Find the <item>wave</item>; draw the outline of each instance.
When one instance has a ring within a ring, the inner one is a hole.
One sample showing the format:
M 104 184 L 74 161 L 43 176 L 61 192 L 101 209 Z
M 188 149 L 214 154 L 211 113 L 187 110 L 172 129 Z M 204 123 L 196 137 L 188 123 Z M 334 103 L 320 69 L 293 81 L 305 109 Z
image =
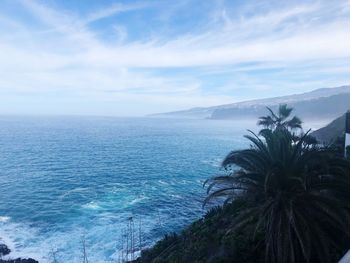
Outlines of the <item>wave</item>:
M 222 158 L 214 158 L 216 159 L 205 160 L 201 161 L 202 163 L 212 166 L 212 167 L 217 168 L 221 167 Z
M 129 202 L 131 203 L 128 204 L 132 205 L 136 204 L 146 199 L 149 199 L 145 196 L 140 196 L 136 198 Z
M 12 218 L 5 216 L 0 216 L 0 222 L 6 222 L 10 220 Z
M 38 236 L 38 231 L 34 228 L 27 227 L 21 224 L 12 222 L 11 217 L 0 217 L 3 219 L 5 218 L 6 220 L 0 220 L 0 236 L 2 241 L 11 249 L 11 253 L 3 258 L 6 259 L 22 257 L 23 258 L 33 258 L 39 260 L 39 262 L 43 262 L 48 261 L 46 257 L 38 251 L 45 251 L 45 246 L 41 247 L 31 246 L 28 244 L 35 243 L 36 236 Z
M 84 192 L 89 191 L 89 188 L 85 187 L 80 187 L 67 191 L 58 198 L 63 199 L 70 195 L 74 193 L 80 193 Z
M 138 231 L 139 223 L 142 219 L 142 236 L 144 236 L 143 247 L 147 247 L 153 244 L 155 240 L 146 238 L 155 233 L 154 231 L 159 230 L 158 218 L 144 216 L 127 213 L 123 213 L 118 217 L 114 216 L 110 218 L 110 214 L 104 214 L 87 223 L 82 221 L 78 222 L 74 221 L 73 225 L 66 225 L 67 230 L 58 230 L 54 228 L 45 229 L 20 223 L 13 222 L 11 218 L 2 216 L 7 219 L 0 222 L 0 231 L 1 241 L 7 245 L 11 250 L 11 254 L 3 258 L 5 259 L 16 258 L 20 257 L 25 258 L 33 258 L 37 260 L 41 263 L 74 263 L 82 261 L 82 241 L 85 240 L 86 244 L 87 255 L 90 262 L 115 262 L 120 258 L 121 240 L 127 228 L 128 217 L 134 218 L 135 226 L 135 231 Z M 132 200 L 138 202 L 146 197 L 142 197 Z M 135 250 L 135 257 L 139 252 L 138 246 Z M 160 231 L 168 232 L 170 230 L 165 228 Z
M 93 201 L 90 202 L 81 206 L 84 208 L 87 209 L 97 210 L 101 208 L 101 206 L 95 202 Z

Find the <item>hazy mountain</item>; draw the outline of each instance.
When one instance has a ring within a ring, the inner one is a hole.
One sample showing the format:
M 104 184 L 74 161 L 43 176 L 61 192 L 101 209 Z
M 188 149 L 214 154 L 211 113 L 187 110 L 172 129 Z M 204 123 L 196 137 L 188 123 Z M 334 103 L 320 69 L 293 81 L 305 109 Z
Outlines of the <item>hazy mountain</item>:
M 311 135 L 315 137 L 318 141 L 322 143 L 329 144 L 333 142 L 339 137 L 344 136 L 345 132 L 345 114 L 343 114 L 343 115 L 334 120 L 330 123 L 324 127 L 317 130 L 311 133 Z
M 268 106 L 273 109 L 283 102 L 295 108 L 295 113 L 303 119 L 316 119 L 321 118 L 332 119 L 346 112 L 350 107 L 350 86 L 340 86 L 342 87 L 330 88 L 324 88 L 305 93 L 286 96 L 262 99 L 241 102 L 204 108 L 195 108 L 187 110 L 152 115 L 152 116 L 163 117 L 176 117 L 199 118 L 224 119 L 233 119 L 256 118 L 266 112 L 265 107 Z

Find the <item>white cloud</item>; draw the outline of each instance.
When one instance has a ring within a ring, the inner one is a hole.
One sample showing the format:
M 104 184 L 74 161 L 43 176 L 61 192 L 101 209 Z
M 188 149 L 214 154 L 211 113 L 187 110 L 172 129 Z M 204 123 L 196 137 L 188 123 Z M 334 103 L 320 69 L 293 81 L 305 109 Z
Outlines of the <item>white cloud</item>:
M 110 6 L 106 7 L 89 14 L 84 19 L 84 23 L 87 24 L 106 18 L 113 16 L 117 14 L 125 12 L 132 11 L 145 8 L 147 5 L 143 3 L 131 4 L 126 5 L 124 4 L 117 3 Z
M 28 27 L 21 22 L 0 13 L 0 21 L 7 21 L 0 29 L 8 36 L 0 38 L 0 92 L 20 91 L 53 92 L 65 92 L 80 96 L 103 97 L 134 101 L 155 100 L 161 105 L 168 104 L 168 108 L 160 106 L 164 110 L 195 106 L 204 106 L 225 103 L 235 100 L 238 96 L 214 94 L 216 92 L 206 92 L 200 73 L 193 77 L 186 73 L 175 75 L 162 75 L 159 69 L 188 68 L 189 73 L 194 69 L 205 72 L 204 67 L 218 67 L 221 72 L 228 66 L 235 67 L 236 72 L 250 71 L 252 66 L 246 67 L 238 66 L 243 63 L 260 62 L 259 67 L 263 68 L 273 64 L 286 68 L 312 61 L 331 61 L 350 57 L 349 4 L 343 3 L 330 5 L 324 2 L 294 6 L 271 8 L 266 12 L 249 15 L 244 12 L 239 16 L 234 16 L 226 6 L 216 11 L 217 16 L 208 21 L 210 28 L 200 33 L 191 32 L 172 38 L 164 38 L 160 35 L 153 39 L 127 42 L 128 30 L 126 25 L 117 24 L 113 26 L 117 41 L 111 43 L 99 38 L 97 33 L 90 28 L 91 23 L 123 12 L 136 11 L 148 7 L 146 4 L 115 5 L 98 10 L 84 16 L 65 10 L 57 10 L 35 0 L 21 0 L 24 9 L 42 24 L 40 28 Z M 256 90 L 269 84 L 259 82 L 258 76 L 254 81 L 250 82 L 248 77 L 242 75 L 239 85 L 251 84 Z M 349 74 L 349 64 L 333 69 Z M 227 85 L 235 85 L 232 81 L 224 85 L 229 92 Z M 285 83 L 285 87 L 290 87 L 290 83 Z M 250 10 L 247 5 L 244 10 Z M 315 82 L 308 82 L 314 86 Z

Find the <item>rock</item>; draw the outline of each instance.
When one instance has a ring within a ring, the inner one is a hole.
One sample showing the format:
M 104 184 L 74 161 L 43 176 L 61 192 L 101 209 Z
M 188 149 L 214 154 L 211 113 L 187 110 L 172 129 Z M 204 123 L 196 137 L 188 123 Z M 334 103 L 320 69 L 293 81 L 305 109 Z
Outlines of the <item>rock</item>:
M 11 250 L 4 244 L 0 244 L 0 263 L 39 263 L 39 262 L 35 260 L 30 258 L 26 259 L 16 258 L 18 259 L 9 259 L 7 260 L 1 259 L 2 256 L 10 254 Z
M 11 250 L 5 245 L 6 244 L 0 243 L 0 263 L 39 263 L 39 262 L 31 258 L 25 259 L 20 258 L 14 259 L 1 259 L 3 255 L 4 256 L 10 254 Z
M 26 259 L 16 258 L 18 259 L 5 260 L 1 260 L 0 258 L 0 263 L 39 263 L 39 262 L 33 259 L 29 258 L 30 259 Z
M 0 244 L 0 256 L 8 255 L 11 251 L 5 244 Z

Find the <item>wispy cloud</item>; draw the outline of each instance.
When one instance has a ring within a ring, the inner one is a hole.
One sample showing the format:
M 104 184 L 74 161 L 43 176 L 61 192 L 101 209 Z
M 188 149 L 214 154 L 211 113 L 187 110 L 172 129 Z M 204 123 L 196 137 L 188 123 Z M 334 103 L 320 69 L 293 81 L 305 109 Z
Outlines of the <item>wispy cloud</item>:
M 188 27 L 180 27 L 176 35 L 162 34 L 169 27 L 177 27 L 174 15 L 164 16 L 166 10 L 160 2 L 138 2 L 94 8 L 85 13 L 57 5 L 51 7 L 45 2 L 33 0 L 19 0 L 18 7 L 25 14 L 25 18 L 18 19 L 4 11 L 0 11 L 0 21 L 4 22 L 0 28 L 0 94 L 11 96 L 25 92 L 45 96 L 49 101 L 56 94 L 90 99 L 102 104 L 105 99 L 117 101 L 128 100 L 130 105 L 141 103 L 143 107 L 124 106 L 132 114 L 136 114 L 196 106 L 205 106 L 270 95 L 291 93 L 291 89 L 296 91 L 349 83 L 350 64 L 349 60 L 350 22 L 349 2 L 309 2 L 305 4 L 288 3 L 277 5 L 250 1 L 240 6 L 233 6 L 228 3 L 214 4 L 215 9 L 203 7 L 197 3 L 184 1 L 170 11 L 180 16 L 185 12 L 190 12 L 189 5 L 203 8 L 201 24 L 185 16 L 183 23 L 189 23 Z M 92 26 L 108 18 L 108 38 L 101 34 L 101 27 Z M 159 30 L 159 34 L 144 34 L 149 27 L 155 28 L 152 32 Z M 121 14 L 137 13 L 129 18 L 118 19 Z M 296 75 L 305 77 L 295 82 Z M 33 23 L 28 27 L 29 18 Z M 52 112 L 60 112 L 57 107 Z M 168 26 L 159 25 L 160 21 Z
M 92 13 L 88 14 L 84 20 L 86 24 L 90 23 L 106 18 L 122 13 L 136 10 L 146 8 L 144 7 L 150 6 L 145 3 L 127 4 L 129 5 L 123 4 L 118 3 L 111 6 L 106 7 L 92 12 Z

